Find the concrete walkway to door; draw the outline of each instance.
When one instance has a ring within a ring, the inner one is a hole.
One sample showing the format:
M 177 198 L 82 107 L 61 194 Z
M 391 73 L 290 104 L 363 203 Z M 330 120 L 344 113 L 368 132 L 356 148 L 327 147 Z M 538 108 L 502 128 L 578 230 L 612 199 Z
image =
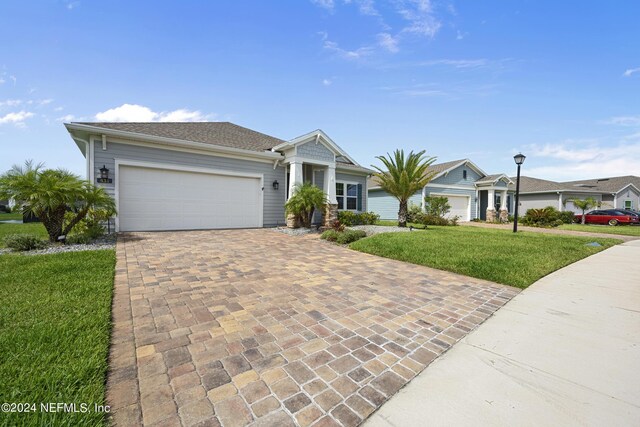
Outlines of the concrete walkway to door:
M 560 270 L 540 280 L 517 296 L 480 327 L 458 343 L 369 418 L 365 425 L 369 427 L 410 426 L 513 426 L 569 426 L 640 425 L 640 289 L 640 241 L 635 240 L 609 249 Z

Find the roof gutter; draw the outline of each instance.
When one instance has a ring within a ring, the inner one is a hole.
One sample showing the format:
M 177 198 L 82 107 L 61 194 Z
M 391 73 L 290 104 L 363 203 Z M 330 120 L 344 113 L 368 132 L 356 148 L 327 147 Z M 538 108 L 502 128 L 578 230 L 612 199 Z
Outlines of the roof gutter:
M 197 149 L 222 153 L 233 154 L 249 157 L 274 160 L 283 158 L 282 154 L 269 151 L 261 152 L 217 145 L 164 137 L 154 136 L 132 132 L 102 128 L 103 127 L 72 123 L 64 123 L 65 126 L 73 138 L 77 138 L 72 131 L 82 131 L 92 133 L 100 134 L 127 139 L 139 140 L 161 144 Z

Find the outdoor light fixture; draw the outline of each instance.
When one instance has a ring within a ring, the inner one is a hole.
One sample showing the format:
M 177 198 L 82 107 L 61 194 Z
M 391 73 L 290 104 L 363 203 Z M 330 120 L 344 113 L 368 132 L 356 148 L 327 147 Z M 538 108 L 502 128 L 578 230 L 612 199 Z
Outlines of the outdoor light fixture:
M 276 189 L 276 192 L 279 188 L 279 184 L 277 180 L 275 180 L 272 185 L 275 191 Z
M 106 168 L 106 165 L 102 165 L 104 166 L 100 169 L 100 176 L 101 177 L 96 180 L 100 183 L 112 183 L 112 179 L 109 178 L 109 170 L 110 169 Z
M 517 231 L 518 216 L 519 200 L 519 193 L 520 177 L 521 165 L 525 162 L 526 156 L 521 153 L 514 156 L 514 160 L 517 166 L 517 179 L 516 183 L 515 204 L 514 217 L 513 232 L 516 233 Z

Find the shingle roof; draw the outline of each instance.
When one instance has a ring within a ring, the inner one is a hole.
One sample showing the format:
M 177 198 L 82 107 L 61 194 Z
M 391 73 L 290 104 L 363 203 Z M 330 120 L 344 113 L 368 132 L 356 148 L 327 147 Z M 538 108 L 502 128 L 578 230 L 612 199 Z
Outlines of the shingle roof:
M 158 137 L 162 137 L 221 146 L 262 152 L 284 142 L 283 140 L 227 122 L 79 122 L 77 123 L 105 129 L 123 131 Z
M 476 183 L 485 183 L 487 182 L 492 183 L 497 180 L 501 177 L 505 175 L 500 173 L 498 174 L 493 174 L 487 175 L 483 177 L 476 181 Z
M 553 192 L 557 191 L 570 192 L 593 192 L 614 193 L 620 190 L 629 184 L 633 184 L 640 189 L 640 177 L 636 176 L 626 176 L 603 178 L 584 180 L 561 182 L 557 182 L 524 176 L 521 176 L 520 187 L 520 192 L 524 193 L 531 192 Z M 516 181 L 516 177 L 511 177 L 511 181 Z M 510 188 L 515 190 L 515 185 L 510 185 Z

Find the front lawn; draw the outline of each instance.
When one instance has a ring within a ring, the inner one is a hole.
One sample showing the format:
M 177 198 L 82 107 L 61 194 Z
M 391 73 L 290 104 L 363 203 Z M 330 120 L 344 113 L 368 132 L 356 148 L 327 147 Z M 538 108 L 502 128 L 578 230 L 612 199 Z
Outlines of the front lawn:
M 0 403 L 36 403 L 36 413 L 0 413 L 0 425 L 80 425 L 93 426 L 105 424 L 104 414 L 92 412 L 84 413 L 42 413 L 39 403 L 76 403 L 79 411 L 80 404 L 104 404 L 105 383 L 110 333 L 111 305 L 115 258 L 113 250 L 100 250 L 33 256 L 7 254 L 0 256 Z
M 531 232 L 520 232 L 516 234 L 506 230 L 469 227 L 430 227 L 426 230 L 418 230 L 408 233 L 385 233 L 362 239 L 349 245 L 352 249 L 380 256 L 431 267 L 521 288 L 525 288 L 544 276 L 560 268 L 621 242 L 617 239 L 565 236 Z M 586 246 L 590 242 L 599 242 L 601 247 Z
M 558 229 L 576 231 L 599 233 L 633 236 L 640 236 L 640 226 L 623 225 L 615 226 L 602 225 L 584 224 L 586 225 L 578 224 L 565 224 L 558 227 Z
M 396 220 L 378 220 L 375 224 L 375 225 L 384 226 L 398 226 L 398 221 Z M 415 228 L 424 228 L 424 225 L 417 223 L 407 223 L 407 227 L 412 226 Z
M 34 234 L 44 239 L 48 240 L 48 236 L 45 228 L 42 223 L 35 222 L 33 223 L 0 223 L 0 248 L 5 247 L 4 240 L 7 235 L 18 234 Z

